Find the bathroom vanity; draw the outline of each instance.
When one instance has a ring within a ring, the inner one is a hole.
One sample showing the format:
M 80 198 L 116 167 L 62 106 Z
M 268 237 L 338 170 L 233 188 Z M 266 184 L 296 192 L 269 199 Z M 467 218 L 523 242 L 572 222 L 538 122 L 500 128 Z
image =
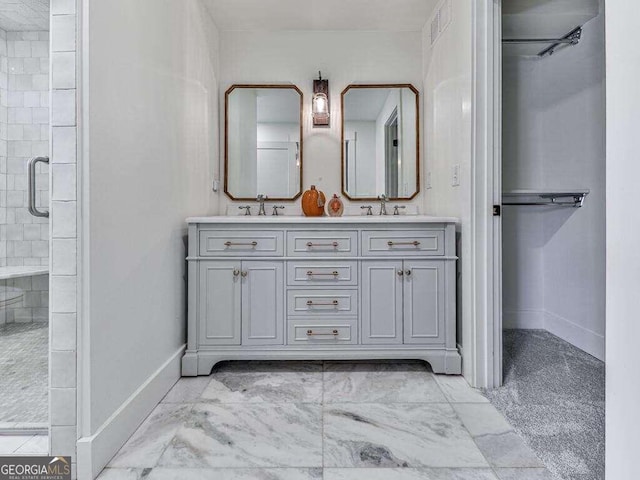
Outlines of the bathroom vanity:
M 456 291 L 455 218 L 401 215 L 321 218 L 273 216 L 189 218 L 188 275 L 188 347 L 181 363 L 184 376 L 208 375 L 215 364 L 223 360 L 380 359 L 420 359 L 429 362 L 436 373 L 461 374 L 461 358 L 456 346 Z

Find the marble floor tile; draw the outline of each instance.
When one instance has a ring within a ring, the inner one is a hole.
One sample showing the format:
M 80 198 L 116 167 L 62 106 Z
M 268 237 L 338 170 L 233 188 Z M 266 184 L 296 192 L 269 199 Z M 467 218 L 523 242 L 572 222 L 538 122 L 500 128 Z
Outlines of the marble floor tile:
M 167 394 L 163 399 L 161 403 L 197 403 L 200 398 L 202 393 L 209 383 L 211 378 L 207 376 L 198 376 L 196 377 L 182 377 Z
M 214 372 L 210 377 L 210 382 L 201 395 L 201 401 L 221 403 L 257 403 L 261 402 L 280 403 L 320 403 L 322 399 L 322 365 L 318 363 L 312 363 L 282 362 L 282 365 L 274 365 L 269 368 L 258 368 L 253 371 L 226 369 Z
M 324 403 L 446 403 L 446 400 L 433 375 L 423 363 L 360 363 L 326 362 L 324 373 Z
M 489 402 L 487 398 L 483 396 L 479 390 L 471 388 L 463 376 L 449 375 L 434 375 L 435 378 L 449 402 L 456 403 L 487 403 Z
M 252 467 L 322 467 L 322 413 L 320 405 L 310 404 L 270 404 L 262 403 L 246 404 L 195 404 L 188 421 L 180 428 L 160 459 L 158 465 L 163 467 L 186 468 Z
M 33 438 L 33 435 L 0 435 L 0 455 L 8 455 L 12 454 L 19 448 Z
M 324 421 L 324 466 L 329 467 L 486 467 L 489 466 L 449 404 L 342 404 L 326 406 L 323 413 Z
M 495 471 L 499 480 L 554 480 L 553 475 L 545 468 L 496 468 Z
M 381 468 L 377 469 L 371 468 L 360 468 L 338 469 L 328 468 L 324 470 L 324 480 L 498 480 L 491 469 L 476 469 L 458 468 L 454 469 L 444 468 L 432 469 L 434 468 Z
M 144 480 L 323 480 L 322 468 L 306 469 L 282 468 L 261 468 L 247 469 L 243 468 L 231 469 L 178 469 L 154 468 Z
M 150 468 L 145 469 L 127 468 L 112 468 L 108 467 L 103 470 L 97 478 L 96 480 L 138 480 L 147 479 L 149 474 L 151 470 Z
M 35 435 L 29 440 L 17 449 L 14 454 L 17 455 L 46 455 L 49 450 L 49 439 L 48 435 Z
M 154 466 L 180 426 L 184 423 L 192 406 L 188 404 L 160 404 L 143 423 L 111 461 L 109 467 L 124 467 L 145 468 Z
M 470 403 L 453 403 L 452 406 L 467 429 L 473 437 L 492 434 L 495 435 L 513 431 L 511 426 L 497 409 L 492 404 Z
M 507 433 L 481 435 L 473 438 L 485 457 L 493 467 L 545 467 L 533 452 L 515 432 L 505 432 Z

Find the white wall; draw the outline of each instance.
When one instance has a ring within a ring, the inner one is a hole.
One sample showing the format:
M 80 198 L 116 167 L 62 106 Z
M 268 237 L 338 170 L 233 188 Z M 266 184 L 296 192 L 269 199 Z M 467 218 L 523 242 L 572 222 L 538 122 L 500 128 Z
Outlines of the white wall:
M 471 170 L 472 72 L 472 1 L 452 1 L 452 21 L 434 45 L 430 46 L 430 21 L 426 25 L 423 32 L 424 60 L 424 104 L 425 115 L 424 124 L 426 157 L 423 172 L 431 175 L 431 189 L 427 190 L 423 200 L 423 207 L 427 214 L 457 216 L 460 220 L 461 243 L 458 247 L 459 260 L 458 267 L 462 274 L 458 283 L 458 337 L 461 344 L 473 342 L 470 319 L 471 241 L 469 233 L 470 226 L 471 202 L 470 174 Z M 460 186 L 452 187 L 452 166 L 460 164 Z M 463 362 L 463 373 L 472 381 L 469 362 Z M 420 177 L 426 182 L 426 174 Z
M 303 183 L 305 190 L 313 183 L 330 198 L 334 192 L 341 195 L 340 94 L 347 85 L 353 83 L 411 83 L 419 89 L 421 84 L 421 37 L 419 32 L 387 32 L 311 31 L 243 32 L 221 32 L 221 99 L 228 87 L 235 83 L 294 83 L 304 92 L 304 162 Z M 310 112 L 313 79 L 317 77 L 318 69 L 330 82 L 331 128 L 312 128 Z M 220 213 L 224 211 L 230 200 L 222 193 Z M 422 203 L 422 196 L 413 203 Z
M 582 209 L 559 208 L 505 207 L 503 221 L 504 325 L 508 328 L 544 328 L 599 358 L 604 360 L 605 288 L 605 115 L 604 14 L 584 25 L 583 39 L 578 46 L 559 51 L 551 57 L 539 58 L 505 57 L 503 83 L 503 186 L 505 190 L 528 188 L 541 189 L 563 189 L 586 188 L 591 191 Z
M 89 213 L 87 267 L 88 355 L 90 360 L 85 378 L 88 397 L 83 403 L 89 410 L 83 423 L 84 435 L 103 434 L 126 401 L 169 360 L 176 379 L 179 374 L 179 350 L 185 342 L 185 217 L 209 213 L 216 205 L 209 202 L 210 182 L 217 146 L 216 27 L 198 0 L 113 0 L 108 2 L 91 2 L 88 17 L 88 131 L 85 148 L 88 154 Z M 136 413 L 123 428 L 123 434 L 131 433 L 154 404 L 138 404 Z M 158 402 L 164 392 L 158 391 L 148 402 Z M 111 452 L 97 451 L 101 461 Z
M 637 180 L 640 176 L 640 136 L 637 129 L 640 124 L 640 94 L 637 85 L 640 74 L 640 51 L 631 40 L 636 33 L 640 7 L 636 0 L 606 0 L 607 102 L 607 229 L 607 261 L 606 274 L 607 286 L 606 309 L 607 318 L 606 381 L 606 480 L 640 478 L 640 464 L 637 460 L 640 411 L 637 407 L 640 396 L 640 371 L 637 367 L 637 346 L 640 335 L 640 323 L 637 318 L 640 307 L 640 251 L 636 243 L 640 235 L 640 225 L 637 201 Z

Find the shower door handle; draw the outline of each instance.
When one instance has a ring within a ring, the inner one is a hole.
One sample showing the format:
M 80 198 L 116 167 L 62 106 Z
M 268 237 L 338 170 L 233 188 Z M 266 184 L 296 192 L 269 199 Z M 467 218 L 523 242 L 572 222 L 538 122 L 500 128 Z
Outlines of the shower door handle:
M 33 157 L 28 164 L 28 209 L 31 214 L 36 217 L 49 217 L 49 211 L 39 211 L 36 207 L 36 165 L 40 162 L 49 164 L 49 157 Z

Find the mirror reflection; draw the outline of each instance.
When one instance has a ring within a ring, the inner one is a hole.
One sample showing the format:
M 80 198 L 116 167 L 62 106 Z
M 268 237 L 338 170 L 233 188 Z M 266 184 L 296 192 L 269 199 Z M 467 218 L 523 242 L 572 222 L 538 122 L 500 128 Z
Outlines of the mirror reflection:
M 302 162 L 302 137 L 301 126 L 302 93 L 294 86 L 233 85 L 226 93 L 225 140 L 225 193 L 234 200 L 253 200 L 259 195 L 265 195 L 272 200 L 292 200 L 301 194 Z
M 349 198 L 355 200 L 371 200 L 383 194 L 394 200 L 413 198 L 419 192 L 419 125 L 418 92 L 412 85 L 351 85 L 342 93 L 342 147 L 343 193 Z

